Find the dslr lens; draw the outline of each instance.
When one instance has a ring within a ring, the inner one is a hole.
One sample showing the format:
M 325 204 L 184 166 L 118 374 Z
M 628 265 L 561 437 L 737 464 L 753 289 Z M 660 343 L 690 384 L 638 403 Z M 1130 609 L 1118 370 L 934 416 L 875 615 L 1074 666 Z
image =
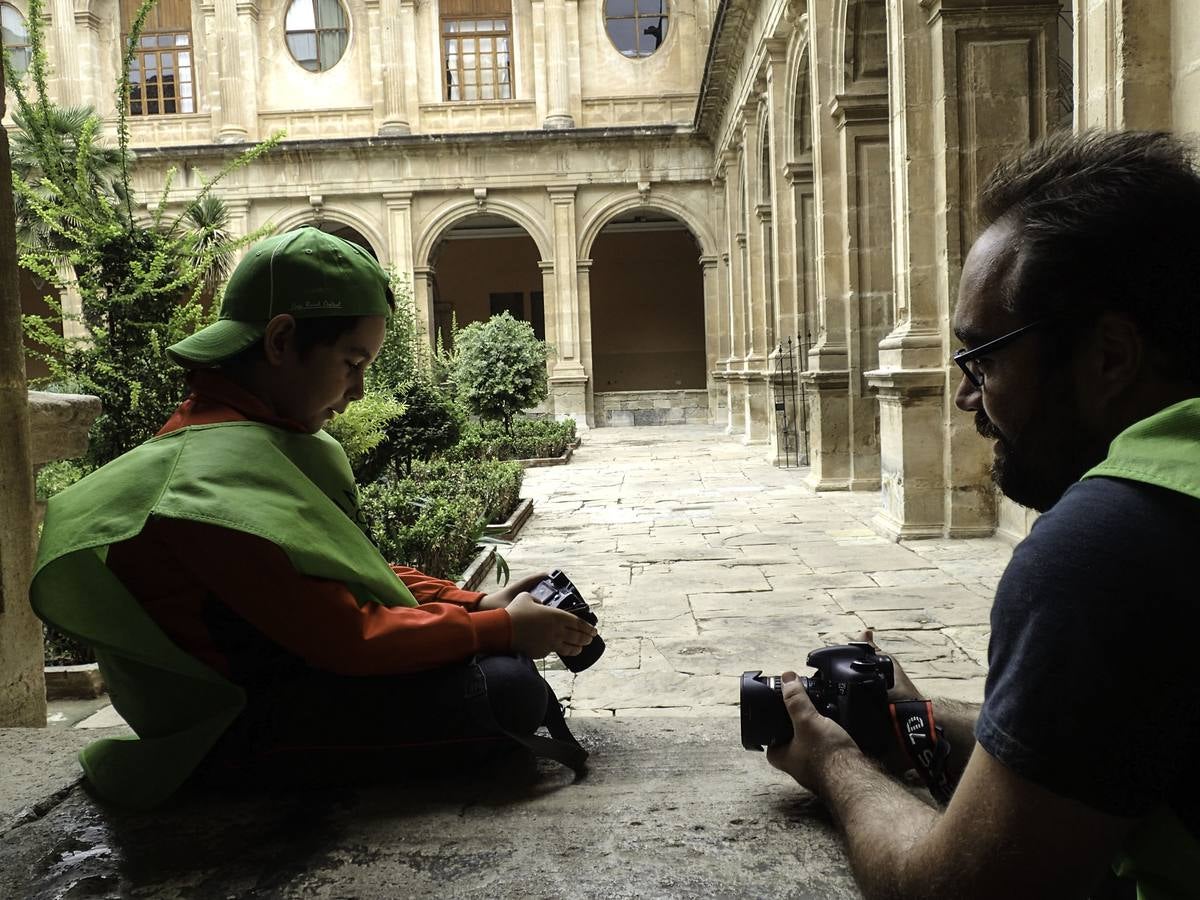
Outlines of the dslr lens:
M 742 746 L 748 750 L 763 750 L 765 746 L 776 746 L 789 742 L 795 733 L 782 698 L 782 681 L 780 676 L 763 676 L 760 671 L 744 672 L 741 677 L 740 698 L 741 730 Z

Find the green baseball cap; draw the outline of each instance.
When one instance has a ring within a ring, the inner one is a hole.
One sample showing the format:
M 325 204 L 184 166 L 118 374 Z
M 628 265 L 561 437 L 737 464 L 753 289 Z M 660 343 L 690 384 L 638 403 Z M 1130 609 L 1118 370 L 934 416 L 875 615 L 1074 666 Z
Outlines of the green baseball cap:
M 390 315 L 393 299 L 385 271 L 364 248 L 310 226 L 267 238 L 252 247 L 238 265 L 227 283 L 218 321 L 166 349 L 169 356 L 186 369 L 212 366 L 246 349 L 262 338 L 272 317 L 287 313 L 297 318 Z

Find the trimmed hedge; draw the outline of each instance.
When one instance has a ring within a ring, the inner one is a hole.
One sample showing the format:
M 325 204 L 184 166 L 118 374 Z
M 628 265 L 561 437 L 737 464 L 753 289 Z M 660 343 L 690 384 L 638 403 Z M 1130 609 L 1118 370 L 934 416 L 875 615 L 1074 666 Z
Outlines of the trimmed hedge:
M 463 434 L 458 443 L 447 454 L 450 458 L 464 460 L 479 459 L 511 460 L 560 457 L 576 439 L 576 422 L 572 419 L 557 421 L 542 419 L 515 419 L 511 424 L 511 432 L 506 432 L 501 423 L 485 420 L 474 422 L 463 429 Z

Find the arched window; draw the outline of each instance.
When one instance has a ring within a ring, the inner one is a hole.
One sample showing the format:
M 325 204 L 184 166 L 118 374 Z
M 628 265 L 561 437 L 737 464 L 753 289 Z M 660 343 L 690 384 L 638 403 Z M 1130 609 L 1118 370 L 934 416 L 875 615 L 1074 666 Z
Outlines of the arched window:
M 811 153 L 813 144 L 809 72 L 808 74 L 809 58 L 807 47 L 803 54 L 798 68 L 793 111 L 793 158 L 797 159 Z
M 130 62 L 130 95 L 129 114 L 134 115 L 152 115 L 196 112 L 193 50 L 192 45 L 190 0 L 160 0 L 149 12 L 135 52 Z M 130 26 L 140 5 L 138 0 L 121 0 L 122 51 L 126 42 Z
M 31 52 L 29 45 L 27 24 L 23 15 L 14 7 L 7 3 L 0 3 L 0 28 L 2 28 L 2 39 L 3 47 L 9 50 L 12 69 L 17 74 L 24 73 L 29 67 Z
M 349 19 L 340 0 L 292 0 L 285 17 L 285 37 L 288 48 L 295 61 L 309 71 L 320 72 L 330 69 L 341 59 L 347 47 L 349 35 Z
M 605 0 L 604 11 L 606 30 L 611 41 L 622 55 L 632 58 L 648 57 L 656 52 L 666 38 L 668 29 L 668 0 Z

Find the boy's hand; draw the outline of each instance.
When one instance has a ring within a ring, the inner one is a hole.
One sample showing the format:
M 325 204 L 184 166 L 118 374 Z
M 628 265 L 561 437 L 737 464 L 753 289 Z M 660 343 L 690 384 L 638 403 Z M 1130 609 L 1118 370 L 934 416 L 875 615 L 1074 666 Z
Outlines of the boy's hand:
M 527 592 L 548 576 L 547 572 L 540 572 L 511 583 L 496 591 L 488 594 L 480 600 L 476 608 L 480 611 L 506 608 L 519 594 Z
M 543 658 L 553 652 L 563 656 L 577 655 L 589 643 L 597 632 L 594 627 L 568 612 L 543 606 L 526 593 L 521 593 L 506 607 L 512 621 L 512 649 L 535 659 Z

